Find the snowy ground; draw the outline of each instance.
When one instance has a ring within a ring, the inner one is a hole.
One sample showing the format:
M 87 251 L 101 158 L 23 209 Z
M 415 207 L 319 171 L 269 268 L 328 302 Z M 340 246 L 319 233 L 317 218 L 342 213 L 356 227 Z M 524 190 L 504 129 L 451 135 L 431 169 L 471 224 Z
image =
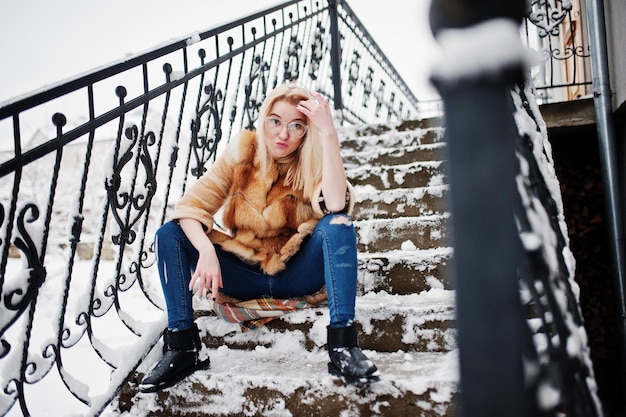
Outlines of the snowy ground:
M 63 341 L 66 345 L 77 343 L 69 348 L 61 350 L 60 356 L 66 381 L 72 386 L 72 390 L 84 397 L 89 397 L 95 403 L 102 403 L 110 396 L 111 390 L 121 375 L 112 373 L 112 368 L 103 362 L 94 349 L 94 345 L 100 354 L 119 369 L 127 369 L 148 347 L 147 343 L 155 338 L 165 324 L 165 316 L 155 308 L 145 308 L 146 302 L 138 291 L 129 291 L 123 294 L 125 313 L 134 318 L 145 333 L 145 337 L 139 339 L 120 323 L 120 319 L 113 308 L 101 317 L 92 319 L 93 335 L 83 334 L 81 325 L 77 325 L 79 311 L 85 311 L 83 307 L 89 293 L 87 288 L 89 273 L 92 263 L 84 261 L 75 263 L 73 289 L 82 292 L 81 300 L 69 301 L 65 325 L 73 332 Z M 33 328 L 29 343 L 29 362 L 35 365 L 35 369 L 30 369 L 26 379 L 36 383 L 25 385 L 25 401 L 31 416 L 68 416 L 87 415 L 88 408 L 71 395 L 61 379 L 52 359 L 53 355 L 46 355 L 47 346 L 56 343 L 58 327 L 57 314 L 59 310 L 59 297 L 54 297 L 54 291 L 59 292 L 60 281 L 67 266 L 62 258 L 57 259 L 49 258 L 46 264 L 48 276 L 39 293 Z M 2 336 L 12 344 L 8 357 L 3 358 L 0 373 L 3 384 L 12 388 L 11 379 L 19 375 L 21 345 L 27 322 L 24 315 Z M 17 277 L 23 271 L 20 260 L 10 258 L 5 277 Z M 100 276 L 113 276 L 107 270 L 113 271 L 115 266 L 111 262 L 100 261 Z M 4 412 L 15 396 L 5 395 L 0 400 L 0 413 Z M 10 417 L 23 415 L 18 403 L 5 415 Z
M 326 371 L 327 353 L 319 350 L 308 352 L 295 345 L 290 348 L 270 349 L 259 347 L 253 352 L 224 347 L 211 351 L 212 366 L 210 370 L 197 372 L 190 377 L 190 381 L 199 383 L 208 390 L 214 390 L 220 393 L 208 397 L 204 395 L 196 399 L 194 393 L 189 391 L 190 384 L 182 384 L 168 390 L 171 397 L 185 398 L 187 407 L 199 413 L 211 415 L 244 415 L 246 408 L 250 406 L 244 392 L 251 387 L 259 387 L 289 395 L 299 390 L 307 390 L 311 402 L 316 398 L 337 395 L 353 400 L 372 403 L 387 395 L 400 399 L 408 392 L 419 395 L 434 389 L 429 406 L 439 403 L 448 405 L 456 390 L 456 351 L 445 354 L 429 353 L 409 353 L 401 352 L 389 353 L 365 352 L 377 365 L 381 372 L 381 381 L 364 388 L 341 385 L 337 386 L 334 379 Z M 138 394 L 131 412 L 121 414 L 126 417 L 141 417 L 157 409 L 156 394 Z M 277 404 L 272 409 L 271 415 L 275 417 L 293 417 L 292 413 Z M 107 411 L 102 416 L 118 416 L 118 413 Z
M 212 364 L 211 370 L 199 372 L 192 377 L 209 387 L 213 384 L 229 384 L 228 396 L 222 396 L 211 404 L 207 404 L 204 412 L 225 413 L 239 410 L 245 400 L 242 394 L 247 385 L 268 386 L 286 393 L 298 387 L 311 386 L 313 380 L 323 396 L 324 387 L 330 390 L 337 388 L 326 370 L 327 354 L 324 348 L 304 349 L 304 335 L 295 332 L 283 333 L 265 329 L 244 334 L 238 332 L 230 338 L 254 340 L 264 344 L 252 350 L 231 349 L 225 346 L 215 349 L 205 349 L 201 354 L 210 356 Z M 442 402 L 448 401 L 453 392 L 450 387 L 458 380 L 456 350 L 447 354 L 406 352 L 380 353 L 368 350 L 368 354 L 382 370 L 382 380 L 372 388 L 372 395 L 383 391 L 397 395 L 409 391 L 418 395 L 433 388 Z M 121 369 L 129 369 L 145 347 L 148 340 L 152 340 L 165 323 L 164 315 L 153 308 L 143 312 L 136 307 L 145 302 L 141 293 L 135 292 L 136 301 L 125 299 L 125 305 L 136 305 L 131 314 L 136 319 L 144 319 L 149 334 L 142 341 L 120 329 L 119 320 L 113 309 L 97 322 L 97 339 L 92 342 Z M 96 404 L 105 400 L 116 387 L 116 383 L 108 384 L 111 378 L 116 381 L 119 377 L 96 354 L 87 337 L 83 337 L 76 345 L 64 351 L 63 367 L 76 387 L 80 387 Z M 368 331 L 368 323 L 394 304 L 397 309 L 411 309 L 422 320 L 429 315 L 448 314 L 446 310 L 452 301 L 452 293 L 439 288 L 434 288 L 430 291 L 387 300 L 383 293 L 372 297 L 360 297 L 357 303 L 357 315 L 364 331 Z M 40 382 L 25 387 L 26 403 L 32 416 L 68 416 L 91 415 L 92 411 L 71 396 L 54 366 Z M 289 316 L 288 321 L 297 322 L 310 319 L 310 314 L 319 315 L 311 332 L 319 347 L 325 343 L 326 312 L 302 311 Z M 155 407 L 155 394 L 140 394 L 135 399 L 136 404 L 131 412 L 123 416 L 144 416 Z M 238 329 L 237 325 L 213 318 L 211 324 L 211 335 L 228 334 Z M 144 371 L 159 358 L 160 345 L 156 346 L 139 369 Z M 18 273 L 21 268 L 20 260 L 10 259 L 6 276 Z M 47 268 L 49 272 L 47 283 L 55 280 L 54 271 L 64 271 L 63 265 L 56 265 L 51 261 Z M 101 414 L 109 417 L 121 415 L 115 409 L 116 401 Z M 75 269 L 77 275 L 89 270 L 89 262 L 79 262 Z M 5 415 L 11 417 L 23 415 L 18 403 Z M 113 268 L 112 264 L 102 262 L 100 273 L 106 276 L 106 268 Z M 196 306 L 207 309 L 209 301 L 196 300 Z M 187 389 L 174 387 L 169 391 L 173 395 L 188 395 L 177 391 Z M 418 324 L 413 332 L 407 332 L 407 337 L 417 337 Z M 45 304 L 39 298 L 38 309 L 46 309 Z M 53 332 L 43 338 L 55 337 Z M 285 409 L 281 415 L 290 415 Z

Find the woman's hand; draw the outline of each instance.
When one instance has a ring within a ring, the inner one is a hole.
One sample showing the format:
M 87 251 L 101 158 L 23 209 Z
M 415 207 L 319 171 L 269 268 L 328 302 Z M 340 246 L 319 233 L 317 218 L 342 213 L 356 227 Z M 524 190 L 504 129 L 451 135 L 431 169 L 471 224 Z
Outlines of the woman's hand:
M 329 100 L 317 92 L 311 92 L 312 98 L 307 100 L 303 100 L 295 107 L 300 111 L 308 118 L 315 127 L 319 130 L 323 137 L 330 137 L 336 140 L 336 130 L 334 124 L 333 118 L 329 103 Z
M 214 247 L 205 232 L 200 222 L 194 219 L 186 218 L 179 220 L 179 224 L 187 237 L 199 253 L 198 261 L 189 283 L 189 290 L 194 292 L 200 297 L 205 297 L 210 290 L 213 300 L 215 300 L 219 290 L 222 286 L 222 278 L 220 264 Z
M 211 292 L 211 298 L 215 300 L 219 290 L 222 286 L 222 278 L 220 264 L 212 244 L 199 250 L 199 256 L 197 264 L 189 284 L 189 290 L 195 292 L 196 295 L 202 298 L 206 297 L 208 292 Z

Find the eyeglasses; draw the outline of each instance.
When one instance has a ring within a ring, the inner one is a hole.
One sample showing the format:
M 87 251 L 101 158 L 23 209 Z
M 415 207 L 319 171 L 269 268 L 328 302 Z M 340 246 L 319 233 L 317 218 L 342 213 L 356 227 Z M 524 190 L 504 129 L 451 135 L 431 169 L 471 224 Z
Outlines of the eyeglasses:
M 299 122 L 292 122 L 290 123 L 281 121 L 281 120 L 275 117 L 269 117 L 265 119 L 265 126 L 268 132 L 272 134 L 278 134 L 282 129 L 283 125 L 287 125 L 287 129 L 290 136 L 296 138 L 300 138 L 304 136 L 308 130 L 308 126 L 306 124 Z

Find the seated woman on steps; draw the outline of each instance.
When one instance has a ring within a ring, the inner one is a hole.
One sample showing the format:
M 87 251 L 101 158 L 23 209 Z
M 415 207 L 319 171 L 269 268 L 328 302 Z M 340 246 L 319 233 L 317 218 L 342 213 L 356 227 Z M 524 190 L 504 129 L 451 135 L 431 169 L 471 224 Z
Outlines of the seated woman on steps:
M 164 335 L 164 355 L 138 386 L 142 392 L 154 392 L 171 386 L 197 370 L 209 368 L 209 360 L 199 360 L 200 341 L 198 329 L 193 321 L 192 290 L 201 297 L 209 293 L 213 300 L 223 295 L 243 300 L 271 297 L 278 299 L 295 299 L 316 293 L 326 287 L 331 324 L 327 328 L 327 341 L 329 356 L 328 371 L 348 383 L 360 385 L 380 380 L 377 368 L 359 349 L 354 321 L 357 278 L 357 254 L 355 229 L 348 214 L 353 203 L 340 152 L 338 138 L 328 100 L 295 84 L 285 84 L 270 92 L 260 109 L 257 132 L 244 131 L 223 152 L 205 175 L 189 188 L 177 205 L 170 221 L 157 230 L 155 242 L 160 277 L 167 307 L 168 327 Z M 231 231 L 228 235 L 213 228 L 215 214 L 223 208 L 223 225 Z

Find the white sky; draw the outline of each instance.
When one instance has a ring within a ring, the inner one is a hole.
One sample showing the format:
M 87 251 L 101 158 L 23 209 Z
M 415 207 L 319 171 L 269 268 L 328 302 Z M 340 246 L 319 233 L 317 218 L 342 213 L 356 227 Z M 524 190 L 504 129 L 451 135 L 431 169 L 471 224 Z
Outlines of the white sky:
M 101 66 L 130 54 L 138 53 L 172 39 L 176 39 L 191 33 L 210 28 L 248 13 L 280 2 L 275 0 L 180 0 L 176 2 L 163 0 L 2 0 L 0 9 L 0 102 Z M 424 100 L 436 97 L 436 91 L 428 84 L 428 76 L 437 48 L 429 29 L 427 15 L 430 0 L 385 0 L 382 7 L 380 0 L 347 0 L 349 4 L 419 99 Z

